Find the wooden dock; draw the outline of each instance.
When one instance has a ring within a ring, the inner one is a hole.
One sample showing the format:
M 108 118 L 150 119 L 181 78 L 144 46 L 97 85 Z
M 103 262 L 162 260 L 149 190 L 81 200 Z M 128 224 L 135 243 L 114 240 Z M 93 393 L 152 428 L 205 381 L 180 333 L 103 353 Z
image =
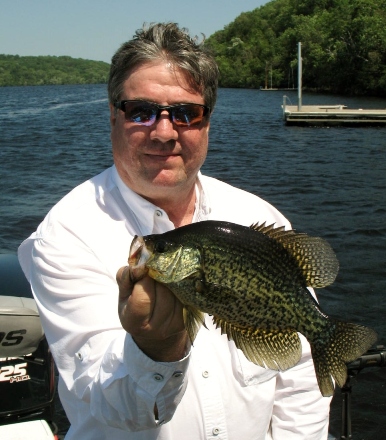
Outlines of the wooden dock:
M 371 125 L 378 126 L 386 126 L 386 109 L 350 109 L 343 105 L 302 105 L 302 67 L 301 42 L 298 42 L 298 106 L 287 105 L 287 96 L 283 95 L 283 103 L 282 107 L 284 120 L 287 125 L 326 126 L 334 126 L 338 125 L 349 126 L 367 126 Z
M 343 105 L 303 105 L 299 107 L 292 105 L 285 105 L 283 102 L 283 115 L 286 125 L 331 126 L 339 125 L 350 126 L 366 126 L 370 125 L 377 126 L 386 126 L 386 109 L 350 109 Z

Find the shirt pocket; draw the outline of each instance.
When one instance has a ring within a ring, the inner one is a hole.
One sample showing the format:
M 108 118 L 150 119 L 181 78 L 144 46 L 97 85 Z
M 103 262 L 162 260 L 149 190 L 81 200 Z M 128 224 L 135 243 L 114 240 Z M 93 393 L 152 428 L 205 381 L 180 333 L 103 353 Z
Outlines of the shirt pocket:
M 238 349 L 233 341 L 229 341 L 229 347 L 231 355 L 233 373 L 239 383 L 243 386 L 251 386 L 259 384 L 267 381 L 275 377 L 279 373 L 278 371 L 262 367 L 253 363 L 246 358 L 241 350 Z

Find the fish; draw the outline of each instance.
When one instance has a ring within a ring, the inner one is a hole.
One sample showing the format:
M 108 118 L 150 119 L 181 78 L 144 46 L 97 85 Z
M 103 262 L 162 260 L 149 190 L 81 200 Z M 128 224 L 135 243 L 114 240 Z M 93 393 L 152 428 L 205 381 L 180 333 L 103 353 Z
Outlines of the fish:
M 248 360 L 262 367 L 280 371 L 284 371 L 296 365 L 301 357 L 302 351 L 299 333 L 307 339 L 310 345 L 318 385 L 323 396 L 333 396 L 335 384 L 343 388 L 347 378 L 347 364 L 361 356 L 374 344 L 377 338 L 375 331 L 367 327 L 331 317 L 324 313 L 309 288 L 323 288 L 333 283 L 339 270 L 339 262 L 332 248 L 326 240 L 272 225 L 254 223 L 250 227 L 224 221 L 208 220 L 180 227 L 165 233 L 134 237 L 130 247 L 128 263 L 136 279 L 146 275 L 169 288 L 183 305 L 184 324 L 192 343 L 204 322 L 204 314 L 211 315 L 214 323 L 244 354 Z

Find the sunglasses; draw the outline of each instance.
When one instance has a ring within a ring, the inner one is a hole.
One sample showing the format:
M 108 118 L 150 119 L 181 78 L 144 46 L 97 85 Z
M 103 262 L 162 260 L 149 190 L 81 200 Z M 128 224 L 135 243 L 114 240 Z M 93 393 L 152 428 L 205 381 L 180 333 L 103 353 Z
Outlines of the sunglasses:
M 124 100 L 113 103 L 115 108 L 122 110 L 125 114 L 125 119 L 136 124 L 150 126 L 154 124 L 156 120 L 158 120 L 162 111 L 166 110 L 168 112 L 170 121 L 180 127 L 187 127 L 199 125 L 208 113 L 210 108 L 204 105 L 191 103 L 182 104 L 178 104 L 167 106 L 160 105 L 146 101 L 136 100 Z

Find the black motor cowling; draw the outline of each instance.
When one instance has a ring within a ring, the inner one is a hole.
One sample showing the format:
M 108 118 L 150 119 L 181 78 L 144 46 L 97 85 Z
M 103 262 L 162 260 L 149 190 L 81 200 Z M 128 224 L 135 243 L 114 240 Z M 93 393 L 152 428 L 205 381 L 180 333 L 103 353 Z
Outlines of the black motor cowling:
M 0 424 L 5 424 L 20 421 L 39 419 L 52 420 L 54 409 L 55 376 L 53 360 L 41 325 L 38 310 L 29 285 L 18 262 L 16 255 L 2 254 L 0 258 L 0 396 Z

